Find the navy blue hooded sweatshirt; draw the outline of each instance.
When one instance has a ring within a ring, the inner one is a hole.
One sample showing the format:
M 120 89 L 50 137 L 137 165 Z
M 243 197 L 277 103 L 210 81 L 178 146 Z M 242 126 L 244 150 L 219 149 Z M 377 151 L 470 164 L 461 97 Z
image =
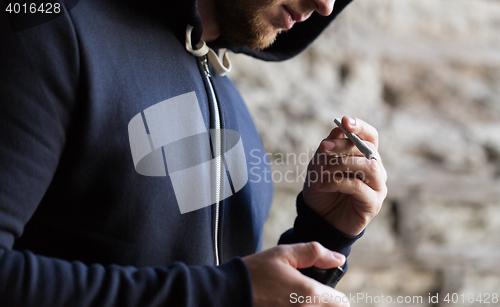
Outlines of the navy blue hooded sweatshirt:
M 249 274 L 241 257 L 259 251 L 262 241 L 262 230 L 272 202 L 272 183 L 261 179 L 269 169 L 264 158 L 264 149 L 246 106 L 230 80 L 215 73 L 209 64 L 207 75 L 204 61 L 188 52 L 185 47 L 187 25 L 193 26 L 192 41 L 199 42 L 202 30 L 195 0 L 99 1 L 82 0 L 61 3 L 59 14 L 29 14 L 0 12 L 0 306 L 252 306 L 252 292 Z M 221 40 L 212 43 L 213 49 L 224 47 L 262 59 L 274 61 L 288 59 L 307 47 L 350 1 L 338 0 L 330 17 L 315 15 L 279 37 L 274 45 L 262 52 L 231 46 Z M 328 248 L 347 254 L 356 238 L 347 236 L 332 228 L 304 204 L 300 194 L 297 199 L 298 216 L 293 227 L 281 236 L 280 243 L 318 241 Z M 217 137 L 217 127 L 225 131 Z

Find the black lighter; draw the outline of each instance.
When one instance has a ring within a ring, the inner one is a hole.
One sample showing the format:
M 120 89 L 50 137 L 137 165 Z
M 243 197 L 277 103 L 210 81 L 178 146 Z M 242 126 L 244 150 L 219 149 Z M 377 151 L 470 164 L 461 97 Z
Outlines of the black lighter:
M 340 267 L 329 269 L 328 269 L 323 276 L 321 282 L 326 285 L 331 286 L 329 287 L 335 288 L 337 284 L 340 280 L 344 274 L 344 270 Z

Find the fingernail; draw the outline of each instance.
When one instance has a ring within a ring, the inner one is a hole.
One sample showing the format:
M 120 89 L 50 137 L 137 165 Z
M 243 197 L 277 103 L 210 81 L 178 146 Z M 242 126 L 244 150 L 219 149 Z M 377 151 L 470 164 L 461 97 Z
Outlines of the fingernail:
M 331 252 L 333 257 L 334 258 L 341 261 L 342 262 L 346 261 L 345 260 L 345 256 L 343 254 L 336 252 L 331 251 L 333 252 Z
M 332 151 L 335 147 L 335 143 L 330 141 L 323 141 L 323 145 L 325 149 L 325 150 Z
M 348 116 L 346 116 L 347 121 L 349 125 L 349 126 L 354 127 L 356 125 L 356 121 L 355 118 Z

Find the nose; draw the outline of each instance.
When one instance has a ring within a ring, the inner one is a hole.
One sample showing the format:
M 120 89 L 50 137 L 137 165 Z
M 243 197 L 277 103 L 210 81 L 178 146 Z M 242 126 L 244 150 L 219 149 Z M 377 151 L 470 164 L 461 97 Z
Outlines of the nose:
M 328 16 L 332 13 L 334 6 L 336 0 L 313 0 L 313 1 L 316 5 L 316 10 L 320 15 L 324 16 Z

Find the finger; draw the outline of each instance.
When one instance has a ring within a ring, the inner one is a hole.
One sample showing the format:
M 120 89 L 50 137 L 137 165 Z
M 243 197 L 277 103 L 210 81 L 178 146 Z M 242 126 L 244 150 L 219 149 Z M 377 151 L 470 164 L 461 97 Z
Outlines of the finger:
M 320 293 L 322 298 L 323 298 L 321 306 L 326 307 L 349 307 L 350 305 L 349 298 L 343 293 L 333 288 L 320 283 L 319 283 L 317 291 Z
M 352 133 L 356 134 L 360 139 L 373 143 L 377 150 L 378 146 L 378 131 L 372 126 L 368 124 L 362 120 L 357 118 L 348 116 L 344 116 L 342 119 L 342 124 L 343 128 Z
M 384 187 L 387 180 L 387 173 L 381 162 L 377 160 L 369 160 L 364 157 L 354 156 L 343 156 L 330 159 L 327 163 L 316 166 L 315 170 L 323 176 L 334 176 L 338 177 L 340 175 L 345 178 L 350 178 L 352 179 L 357 178 L 373 189 L 379 191 Z
M 345 138 L 339 138 L 335 139 L 327 139 L 323 141 L 320 145 L 319 152 L 325 154 L 329 156 L 350 155 L 356 155 L 363 156 L 361 152 L 357 148 L 349 139 Z
M 320 283 L 313 279 L 303 276 L 308 280 L 302 288 L 310 289 L 309 290 L 297 291 L 304 293 L 304 301 L 305 303 L 308 297 L 312 298 L 310 300 L 313 305 L 304 305 L 307 306 L 338 307 L 350 307 L 349 298 L 343 293 L 333 288 Z
M 285 256 L 292 267 L 297 268 L 307 268 L 313 266 L 323 269 L 327 269 L 343 265 L 345 262 L 345 256 L 341 253 L 330 251 L 317 242 L 312 242 L 308 243 L 302 243 L 290 245 L 287 246 L 289 249 Z
M 380 169 L 382 174 L 386 174 L 381 159 L 366 159 L 364 155 L 356 148 L 350 140 L 346 139 L 338 139 L 331 141 L 323 141 L 311 161 L 312 164 L 318 172 L 321 170 L 329 169 L 333 166 L 343 165 L 350 166 L 361 166 L 371 173 L 376 174 Z M 375 150 L 375 146 L 371 143 L 367 142 L 366 143 Z M 379 156 L 377 151 L 375 151 L 375 155 Z M 358 167 L 356 170 L 364 170 Z M 384 177 L 381 178 L 385 181 Z
M 329 152 L 339 145 L 335 144 L 335 140 L 339 139 L 346 143 L 344 146 L 349 146 L 348 142 L 346 142 L 345 136 L 341 129 L 339 127 L 335 127 L 337 128 L 332 129 L 330 133 L 321 143 L 318 151 L 321 152 L 329 154 L 331 153 Z
M 375 191 L 362 181 L 358 179 L 339 177 L 327 176 L 322 178 L 321 182 L 317 182 L 314 186 L 318 192 L 329 193 L 334 192 L 353 196 L 355 200 L 361 204 L 368 205 L 361 208 L 358 208 L 362 210 L 371 213 L 371 208 L 370 204 L 378 203 L 380 196 L 379 194 L 385 194 L 385 185 L 381 191 Z
M 331 130 L 330 134 L 328 135 L 326 139 L 333 139 L 344 138 L 345 135 L 339 127 L 335 127 L 335 128 Z
M 348 139 L 344 138 L 345 139 L 326 140 L 321 143 L 312 160 L 311 159 L 312 164 L 317 166 L 331 164 L 337 164 L 341 161 L 347 160 L 353 158 L 360 158 L 366 159 L 365 155 Z M 381 163 L 382 161 L 376 149 L 375 150 L 375 145 L 369 142 L 365 142 L 372 150 L 377 159 L 368 159 L 377 161 Z

